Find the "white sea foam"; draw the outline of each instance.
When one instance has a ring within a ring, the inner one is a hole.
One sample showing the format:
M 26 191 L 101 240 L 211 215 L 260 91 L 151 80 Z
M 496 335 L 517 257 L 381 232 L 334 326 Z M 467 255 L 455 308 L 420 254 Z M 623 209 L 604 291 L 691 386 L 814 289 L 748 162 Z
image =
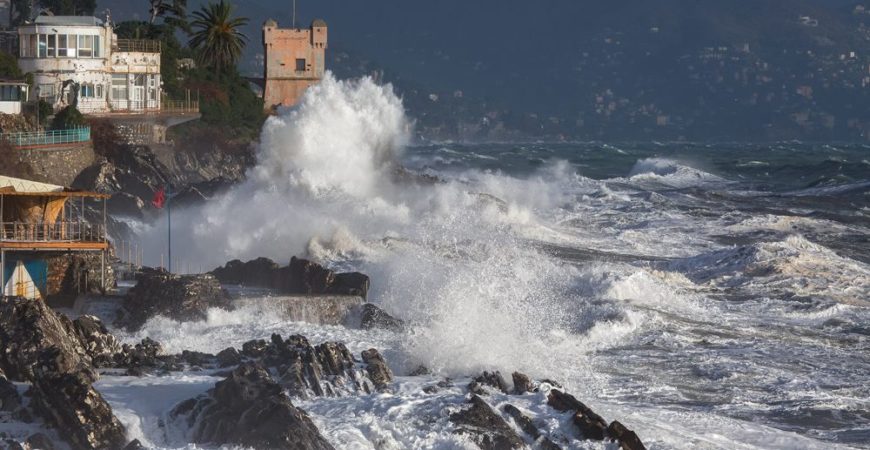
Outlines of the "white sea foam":
M 172 351 L 187 349 L 212 352 L 255 338 L 302 333 L 315 342 L 340 339 L 356 352 L 369 347 L 381 348 L 397 375 L 422 363 L 441 375 L 463 377 L 483 369 L 522 370 L 533 376 L 556 379 L 609 418 L 620 418 L 658 448 L 694 446 L 711 448 L 824 447 L 811 439 L 720 415 L 715 407 L 686 411 L 699 403 L 693 396 L 720 396 L 709 384 L 749 381 L 744 404 L 769 402 L 768 392 L 750 392 L 757 385 L 775 391 L 778 378 L 791 375 L 786 369 L 763 367 L 764 355 L 749 361 L 708 347 L 727 348 L 741 338 L 764 351 L 778 351 L 779 333 L 793 319 L 761 301 L 751 306 L 758 316 L 780 321 L 778 330 L 745 318 L 739 308 L 707 297 L 728 288 L 791 289 L 797 294 L 836 297 L 838 288 L 851 287 L 851 299 L 867 290 L 860 280 L 867 268 L 799 238 L 742 249 L 724 249 L 710 237 L 731 225 L 745 231 L 789 226 L 772 221 L 754 224 L 740 214 L 715 220 L 690 213 L 691 197 L 670 197 L 645 189 L 723 186 L 729 181 L 684 163 L 665 159 L 640 160 L 627 178 L 599 181 L 578 176 L 570 165 L 555 160 L 525 178 L 466 169 L 454 170 L 435 185 L 396 184 L 390 176 L 409 134 L 409 121 L 392 89 L 366 80 L 343 82 L 330 78 L 307 92 L 301 104 L 268 120 L 258 151 L 258 161 L 245 182 L 204 206 L 174 212 L 176 251 L 211 268 L 231 259 L 267 256 L 285 264 L 291 255 L 306 255 L 334 267 L 361 270 L 372 276 L 371 300 L 410 323 L 409 332 L 400 334 L 287 322 L 271 312 L 267 300 L 231 313 L 213 310 L 203 322 L 186 323 L 153 317 L 140 332 L 121 336 L 128 342 L 151 336 Z M 343 448 L 465 448 L 470 444 L 450 432 L 445 409 L 462 395 L 458 388 L 423 400 L 420 387 L 433 378 L 400 378 L 395 395 L 315 400 L 303 405 L 334 444 Z M 124 398 L 125 380 L 111 379 L 101 384 L 133 433 L 159 446 L 183 445 L 184 436 L 159 437 L 153 427 L 167 405 L 135 405 L 134 398 Z M 570 249 L 681 258 L 677 262 L 648 264 L 559 259 L 539 247 L 541 241 Z M 548 412 L 538 397 L 515 400 L 554 430 L 569 419 Z M 156 264 L 165 230 L 160 224 L 144 233 L 152 244 L 148 262 Z M 177 399 L 208 384 L 169 378 L 164 383 L 178 385 Z M 850 314 L 846 309 L 812 317 L 817 322 Z M 687 348 L 687 362 L 673 356 Z M 458 162 L 465 157 L 442 150 Z

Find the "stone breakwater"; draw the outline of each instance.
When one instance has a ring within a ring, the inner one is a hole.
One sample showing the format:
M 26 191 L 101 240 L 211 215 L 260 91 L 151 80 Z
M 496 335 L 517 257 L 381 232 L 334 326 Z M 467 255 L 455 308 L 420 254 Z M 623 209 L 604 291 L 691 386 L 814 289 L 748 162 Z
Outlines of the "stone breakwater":
M 159 343 L 147 338 L 135 344 L 122 344 L 96 316 L 83 316 L 72 320 L 36 300 L 1 298 L 0 311 L 0 422 L 26 424 L 21 429 L 34 431 L 1 437 L 8 448 L 52 448 L 52 442 L 62 441 L 72 449 L 142 449 L 140 442 L 129 439 L 127 431 L 94 383 L 108 372 L 118 377 L 156 377 L 205 371 L 221 378 L 210 390 L 171 406 L 160 426 L 182 431 L 189 443 L 210 446 L 235 445 L 263 449 L 330 450 L 333 446 L 306 411 L 296 406 L 330 398 L 396 395 L 399 384 L 382 351 L 371 348 L 355 354 L 342 342 L 311 343 L 305 336 L 272 334 L 268 339 L 254 339 L 212 354 L 186 350 L 176 354 L 167 354 Z M 549 380 L 536 380 L 515 371 L 510 383 L 498 372 L 484 372 L 472 378 L 454 404 L 445 406 L 450 431 L 483 449 L 562 448 L 579 439 L 614 443 L 624 450 L 645 448 L 636 434 L 617 421 L 610 422 Z M 200 321 L 209 307 L 232 307 L 232 301 L 213 275 L 178 276 L 156 271 L 146 271 L 124 301 L 122 323 L 136 325 L 130 318 L 165 314 L 181 321 Z M 329 289 L 331 278 L 320 266 L 294 259 L 289 267 L 303 267 L 307 278 L 297 285 Z M 432 380 L 421 390 L 424 395 L 436 395 L 441 389 L 457 389 L 452 379 L 437 379 L 423 366 L 403 376 Z M 368 308 L 361 312 L 368 327 L 381 326 L 401 333 L 405 324 L 379 310 Z M 541 411 L 529 412 L 518 404 L 530 395 L 546 396 L 545 415 L 559 418 L 559 429 L 542 426 Z

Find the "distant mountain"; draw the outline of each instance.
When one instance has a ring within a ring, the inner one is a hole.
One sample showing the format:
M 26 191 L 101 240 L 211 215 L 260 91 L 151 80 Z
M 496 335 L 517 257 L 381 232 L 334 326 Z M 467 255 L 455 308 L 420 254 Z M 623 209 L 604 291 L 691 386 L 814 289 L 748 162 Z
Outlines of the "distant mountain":
M 436 137 L 496 138 L 517 133 L 531 137 L 565 137 L 585 139 L 870 139 L 870 1 L 818 0 L 550 0 L 538 2 L 512 0 L 436 1 L 379 0 L 374 2 L 298 1 L 299 25 L 319 16 L 330 25 L 330 53 L 333 71 L 345 77 L 375 72 L 394 82 L 423 133 Z M 251 19 L 244 71 L 258 73 L 259 26 L 270 16 L 285 26 L 291 24 L 290 0 L 238 0 L 238 11 Z M 101 1 L 98 10 L 110 7 L 116 20 L 147 15 L 147 2 Z M 202 0 L 190 0 L 192 9 Z

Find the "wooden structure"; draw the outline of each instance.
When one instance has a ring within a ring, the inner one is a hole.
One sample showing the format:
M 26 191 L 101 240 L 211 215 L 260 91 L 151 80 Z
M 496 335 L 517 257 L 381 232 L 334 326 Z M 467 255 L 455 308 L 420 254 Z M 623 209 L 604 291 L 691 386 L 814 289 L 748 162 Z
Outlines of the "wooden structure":
M 80 191 L 55 185 L 8 177 L 0 176 L 0 268 L 0 286 L 4 295 L 17 295 L 34 298 L 45 298 L 45 280 L 49 275 L 45 255 L 60 252 L 99 252 L 101 259 L 101 275 L 100 286 L 105 290 L 105 259 L 108 246 L 106 227 L 106 201 L 110 195 L 93 192 Z M 86 201 L 102 202 L 102 220 L 95 223 L 85 218 Z

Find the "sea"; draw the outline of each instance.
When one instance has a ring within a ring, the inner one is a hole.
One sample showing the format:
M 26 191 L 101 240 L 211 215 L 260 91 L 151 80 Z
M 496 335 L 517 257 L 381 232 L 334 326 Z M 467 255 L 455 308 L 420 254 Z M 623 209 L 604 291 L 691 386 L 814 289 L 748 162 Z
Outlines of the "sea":
M 405 333 L 290 322 L 273 309 L 275 294 L 236 289 L 237 295 L 261 299 L 235 311 L 211 310 L 206 321 L 181 323 L 157 316 L 136 333 L 112 330 L 129 343 L 150 336 L 171 351 L 194 350 L 214 352 L 273 334 L 304 334 L 314 343 L 339 340 L 356 353 L 372 347 L 381 350 L 396 376 L 394 393 L 297 400 L 336 449 L 474 449 L 468 438 L 454 434 L 447 416 L 463 402 L 469 377 L 483 370 L 518 371 L 557 383 L 605 417 L 634 429 L 649 449 L 811 449 L 870 448 L 870 144 L 787 142 L 761 144 L 638 142 L 494 143 L 418 142 L 413 123 L 393 89 L 368 79 L 343 81 L 329 77 L 306 94 L 300 105 L 267 120 L 247 180 L 206 203 L 173 213 L 175 251 L 198 267 L 214 268 L 230 260 L 265 256 L 286 264 L 293 255 L 311 258 L 337 270 L 360 270 L 373 279 L 368 300 L 409 324 Z M 210 389 L 221 377 L 202 371 L 136 378 L 106 375 L 96 384 L 133 437 L 154 448 L 191 448 L 188 431 L 167 415 L 174 404 Z M 491 397 L 496 405 L 511 402 L 529 412 L 542 428 L 570 448 L 612 449 L 603 443 L 582 440 L 570 431 L 570 419 L 549 410 L 542 394 Z M 160 222 L 137 227 L 142 239 L 149 243 L 145 261 L 156 264 L 166 231 Z M 447 377 L 455 386 L 429 394 L 423 388 Z M 420 364 L 431 370 L 432 375 L 409 376 Z

